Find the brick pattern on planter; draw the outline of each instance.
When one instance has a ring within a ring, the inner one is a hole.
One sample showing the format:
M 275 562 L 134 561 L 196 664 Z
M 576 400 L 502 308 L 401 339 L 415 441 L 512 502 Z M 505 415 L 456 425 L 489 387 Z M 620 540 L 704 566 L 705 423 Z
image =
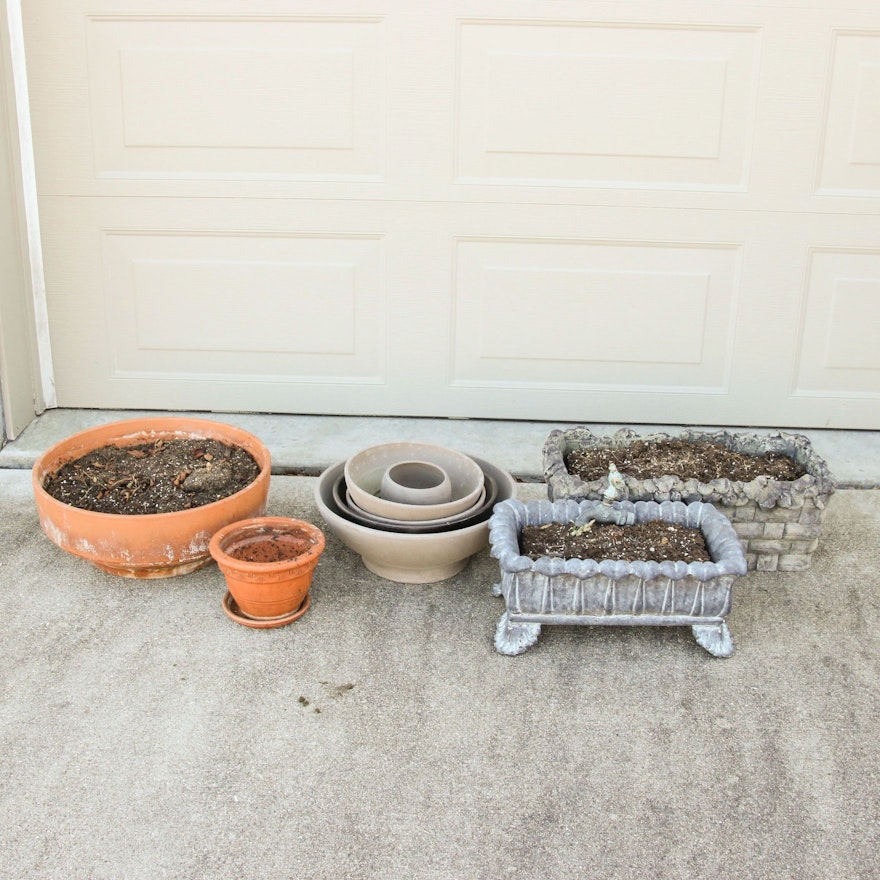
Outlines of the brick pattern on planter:
M 755 505 L 731 506 L 716 504 L 717 508 L 729 518 L 743 544 L 750 570 L 767 571 L 800 571 L 810 568 L 812 555 L 818 545 L 824 508 L 818 508 L 812 499 L 807 498 L 800 507 L 763 509 Z
M 677 436 L 661 433 L 641 436 L 627 428 L 605 438 L 594 435 L 586 428 L 552 431 L 544 444 L 544 472 L 550 500 L 571 499 L 600 499 L 608 483 L 607 479 L 586 482 L 566 470 L 565 457 L 570 450 L 595 447 L 620 448 L 636 440 L 655 441 L 678 439 L 694 442 L 716 442 L 736 451 L 754 454 L 771 451 L 784 453 L 806 468 L 807 473 L 797 480 L 788 482 L 761 478 L 747 483 L 725 480 L 712 480 L 708 484 L 667 475 L 641 480 L 624 474 L 629 500 L 674 500 L 711 502 L 728 517 L 743 545 L 749 570 L 762 571 L 801 571 L 809 568 L 821 533 L 821 525 L 829 497 L 836 490 L 824 459 L 817 455 L 806 437 L 778 432 L 766 435 L 722 431 L 710 433 L 685 430 Z

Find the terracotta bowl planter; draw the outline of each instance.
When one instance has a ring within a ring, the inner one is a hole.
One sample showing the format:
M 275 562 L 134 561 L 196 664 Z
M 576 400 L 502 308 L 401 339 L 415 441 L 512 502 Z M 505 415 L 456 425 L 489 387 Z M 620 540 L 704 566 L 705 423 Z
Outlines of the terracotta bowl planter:
M 282 517 L 260 517 L 230 524 L 219 530 L 210 540 L 210 552 L 225 576 L 229 594 L 224 600 L 224 609 L 233 620 L 247 626 L 283 626 L 303 616 L 308 607 L 308 598 L 314 570 L 325 547 L 325 538 L 320 529 L 308 522 Z
M 41 526 L 47 537 L 62 549 L 91 562 L 103 570 L 116 575 L 134 578 L 151 578 L 175 576 L 197 570 L 210 562 L 209 543 L 213 534 L 228 523 L 263 514 L 266 508 L 271 468 L 270 452 L 260 440 L 244 430 L 218 422 L 190 418 L 159 417 L 121 421 L 86 430 L 60 441 L 38 458 L 32 471 L 32 484 Z M 108 445 L 126 446 L 180 438 L 185 439 L 203 438 L 216 440 L 243 448 L 254 458 L 260 469 L 257 479 L 243 489 L 221 500 L 199 507 L 177 512 L 139 515 L 117 515 L 84 510 L 59 502 L 43 489 L 45 478 L 66 464 L 92 451 Z

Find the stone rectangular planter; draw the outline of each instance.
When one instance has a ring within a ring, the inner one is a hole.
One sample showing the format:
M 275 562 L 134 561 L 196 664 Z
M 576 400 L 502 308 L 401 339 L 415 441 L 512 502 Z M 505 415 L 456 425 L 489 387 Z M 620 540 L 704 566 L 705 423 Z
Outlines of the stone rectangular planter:
M 733 581 L 748 571 L 743 550 L 729 520 L 710 504 L 673 502 L 616 502 L 613 506 L 591 501 L 534 501 L 526 503 L 510 499 L 499 504 L 489 522 L 491 555 L 499 560 L 501 580 L 493 591 L 505 599 L 506 609 L 496 629 L 495 646 L 499 653 L 510 655 L 522 653 L 537 641 L 542 625 L 690 626 L 698 643 L 716 657 L 728 657 L 734 650 L 726 620 L 731 607 Z M 523 526 L 552 523 L 585 523 L 591 519 L 623 525 L 658 519 L 700 528 L 713 562 L 665 562 L 565 559 L 546 557 L 533 559 L 520 553 L 520 536 Z
M 623 474 L 629 501 L 651 500 L 661 502 L 667 500 L 700 501 L 714 504 L 732 523 L 744 546 L 749 569 L 763 571 L 796 571 L 808 569 L 820 536 L 822 521 L 828 500 L 835 488 L 826 463 L 813 449 L 808 437 L 777 432 L 766 435 L 722 431 L 716 432 L 683 431 L 677 435 L 658 433 L 641 436 L 628 428 L 608 436 L 597 436 L 584 426 L 565 431 L 553 430 L 545 442 L 543 452 L 544 473 L 550 500 L 571 499 L 600 499 L 608 484 L 607 477 L 587 483 L 567 470 L 566 457 L 571 450 L 598 447 L 612 449 L 621 448 L 637 440 L 656 441 L 677 439 L 692 442 L 716 442 L 734 451 L 755 455 L 771 452 L 783 453 L 805 468 L 806 474 L 795 481 L 783 481 L 762 477 L 746 483 L 719 478 L 704 484 L 695 479 L 683 480 L 676 476 L 659 474 L 650 479 L 639 479 Z

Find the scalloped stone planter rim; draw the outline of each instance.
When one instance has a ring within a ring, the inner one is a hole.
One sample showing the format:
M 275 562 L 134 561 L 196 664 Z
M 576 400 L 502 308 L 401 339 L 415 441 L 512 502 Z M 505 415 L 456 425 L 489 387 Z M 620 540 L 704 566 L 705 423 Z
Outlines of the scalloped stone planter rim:
M 268 449 L 257 437 L 237 427 L 220 422 L 182 417 L 146 417 L 114 422 L 81 431 L 55 444 L 38 458 L 32 470 L 32 486 L 42 529 L 48 538 L 63 550 L 87 560 L 108 573 L 128 578 L 156 578 L 176 576 L 197 570 L 210 563 L 209 542 L 215 532 L 229 522 L 265 514 L 271 471 L 271 457 Z M 253 455 L 261 470 L 251 484 L 224 499 L 185 511 L 140 515 L 118 515 L 82 510 L 57 501 L 42 488 L 45 477 L 67 463 L 105 445 L 134 445 L 163 438 L 200 438 L 206 437 L 242 447 Z
M 651 500 L 661 502 L 666 500 L 697 501 L 714 504 L 732 523 L 744 546 L 749 569 L 794 571 L 808 569 L 821 532 L 821 524 L 829 497 L 835 492 L 835 483 L 823 458 L 816 453 L 808 437 L 778 431 L 765 434 L 725 431 L 709 432 L 686 429 L 676 435 L 660 432 L 642 435 L 631 429 L 622 429 L 611 435 L 595 435 L 585 426 L 566 430 L 556 429 L 549 434 L 543 448 L 544 475 L 550 500 L 573 499 L 600 499 L 608 484 L 607 478 L 587 482 L 567 470 L 565 458 L 570 450 L 588 448 L 622 448 L 636 441 L 684 440 L 690 442 L 717 442 L 729 449 L 748 454 L 759 454 L 771 451 L 786 454 L 806 469 L 805 475 L 793 481 L 781 481 L 762 477 L 748 482 L 719 479 L 703 483 L 694 479 L 684 480 L 674 475 L 658 475 L 649 479 L 640 479 L 623 474 L 630 501 Z
M 508 655 L 521 654 L 537 641 L 542 625 L 690 626 L 698 643 L 716 657 L 728 657 L 734 650 L 726 620 L 731 607 L 733 580 L 747 572 L 744 552 L 729 520 L 712 505 L 700 502 L 616 502 L 611 507 L 595 501 L 532 501 L 527 503 L 511 500 L 498 504 L 490 521 L 491 555 L 500 561 L 501 579 L 492 592 L 504 598 L 506 609 L 496 629 L 495 644 L 497 652 Z M 635 522 L 657 519 L 701 528 L 713 562 L 665 562 L 562 559 L 545 557 L 535 560 L 519 553 L 519 537 L 523 526 L 591 520 Z

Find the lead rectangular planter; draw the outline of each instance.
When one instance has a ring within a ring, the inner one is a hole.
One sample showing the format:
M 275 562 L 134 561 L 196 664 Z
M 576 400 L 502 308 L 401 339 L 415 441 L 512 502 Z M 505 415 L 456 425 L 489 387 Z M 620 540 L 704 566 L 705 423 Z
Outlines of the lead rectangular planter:
M 684 480 L 676 476 L 659 474 L 649 479 L 640 479 L 623 474 L 629 501 L 651 500 L 661 502 L 666 500 L 697 501 L 714 504 L 732 523 L 743 544 L 749 569 L 763 571 L 794 571 L 808 569 L 820 536 L 822 521 L 828 500 L 835 487 L 826 463 L 814 450 L 805 436 L 780 432 L 763 435 L 752 433 L 683 431 L 676 436 L 660 433 L 641 436 L 628 428 L 608 436 L 597 436 L 584 426 L 564 431 L 555 429 L 546 439 L 543 451 L 544 474 L 550 500 L 573 499 L 600 499 L 608 484 L 608 478 L 587 482 L 567 471 L 566 456 L 573 450 L 591 448 L 619 449 L 638 440 L 648 442 L 677 439 L 695 443 L 716 442 L 733 451 L 754 455 L 775 452 L 785 454 L 806 470 L 805 475 L 791 482 L 761 477 L 746 483 L 719 478 L 704 484 L 695 479 Z
M 617 502 L 610 506 L 601 502 L 564 500 L 555 502 L 507 500 L 497 505 L 489 522 L 491 555 L 499 560 L 501 579 L 493 591 L 504 598 L 506 609 L 496 629 L 495 648 L 500 654 L 521 654 L 537 641 L 542 625 L 690 626 L 698 643 L 716 657 L 728 657 L 734 650 L 726 620 L 731 608 L 733 581 L 748 571 L 743 549 L 728 519 L 710 504 L 699 502 Z M 520 537 L 523 526 L 556 523 L 584 523 L 592 519 L 624 525 L 658 519 L 700 528 L 713 562 L 664 562 L 566 559 L 546 557 L 533 559 L 520 553 Z

